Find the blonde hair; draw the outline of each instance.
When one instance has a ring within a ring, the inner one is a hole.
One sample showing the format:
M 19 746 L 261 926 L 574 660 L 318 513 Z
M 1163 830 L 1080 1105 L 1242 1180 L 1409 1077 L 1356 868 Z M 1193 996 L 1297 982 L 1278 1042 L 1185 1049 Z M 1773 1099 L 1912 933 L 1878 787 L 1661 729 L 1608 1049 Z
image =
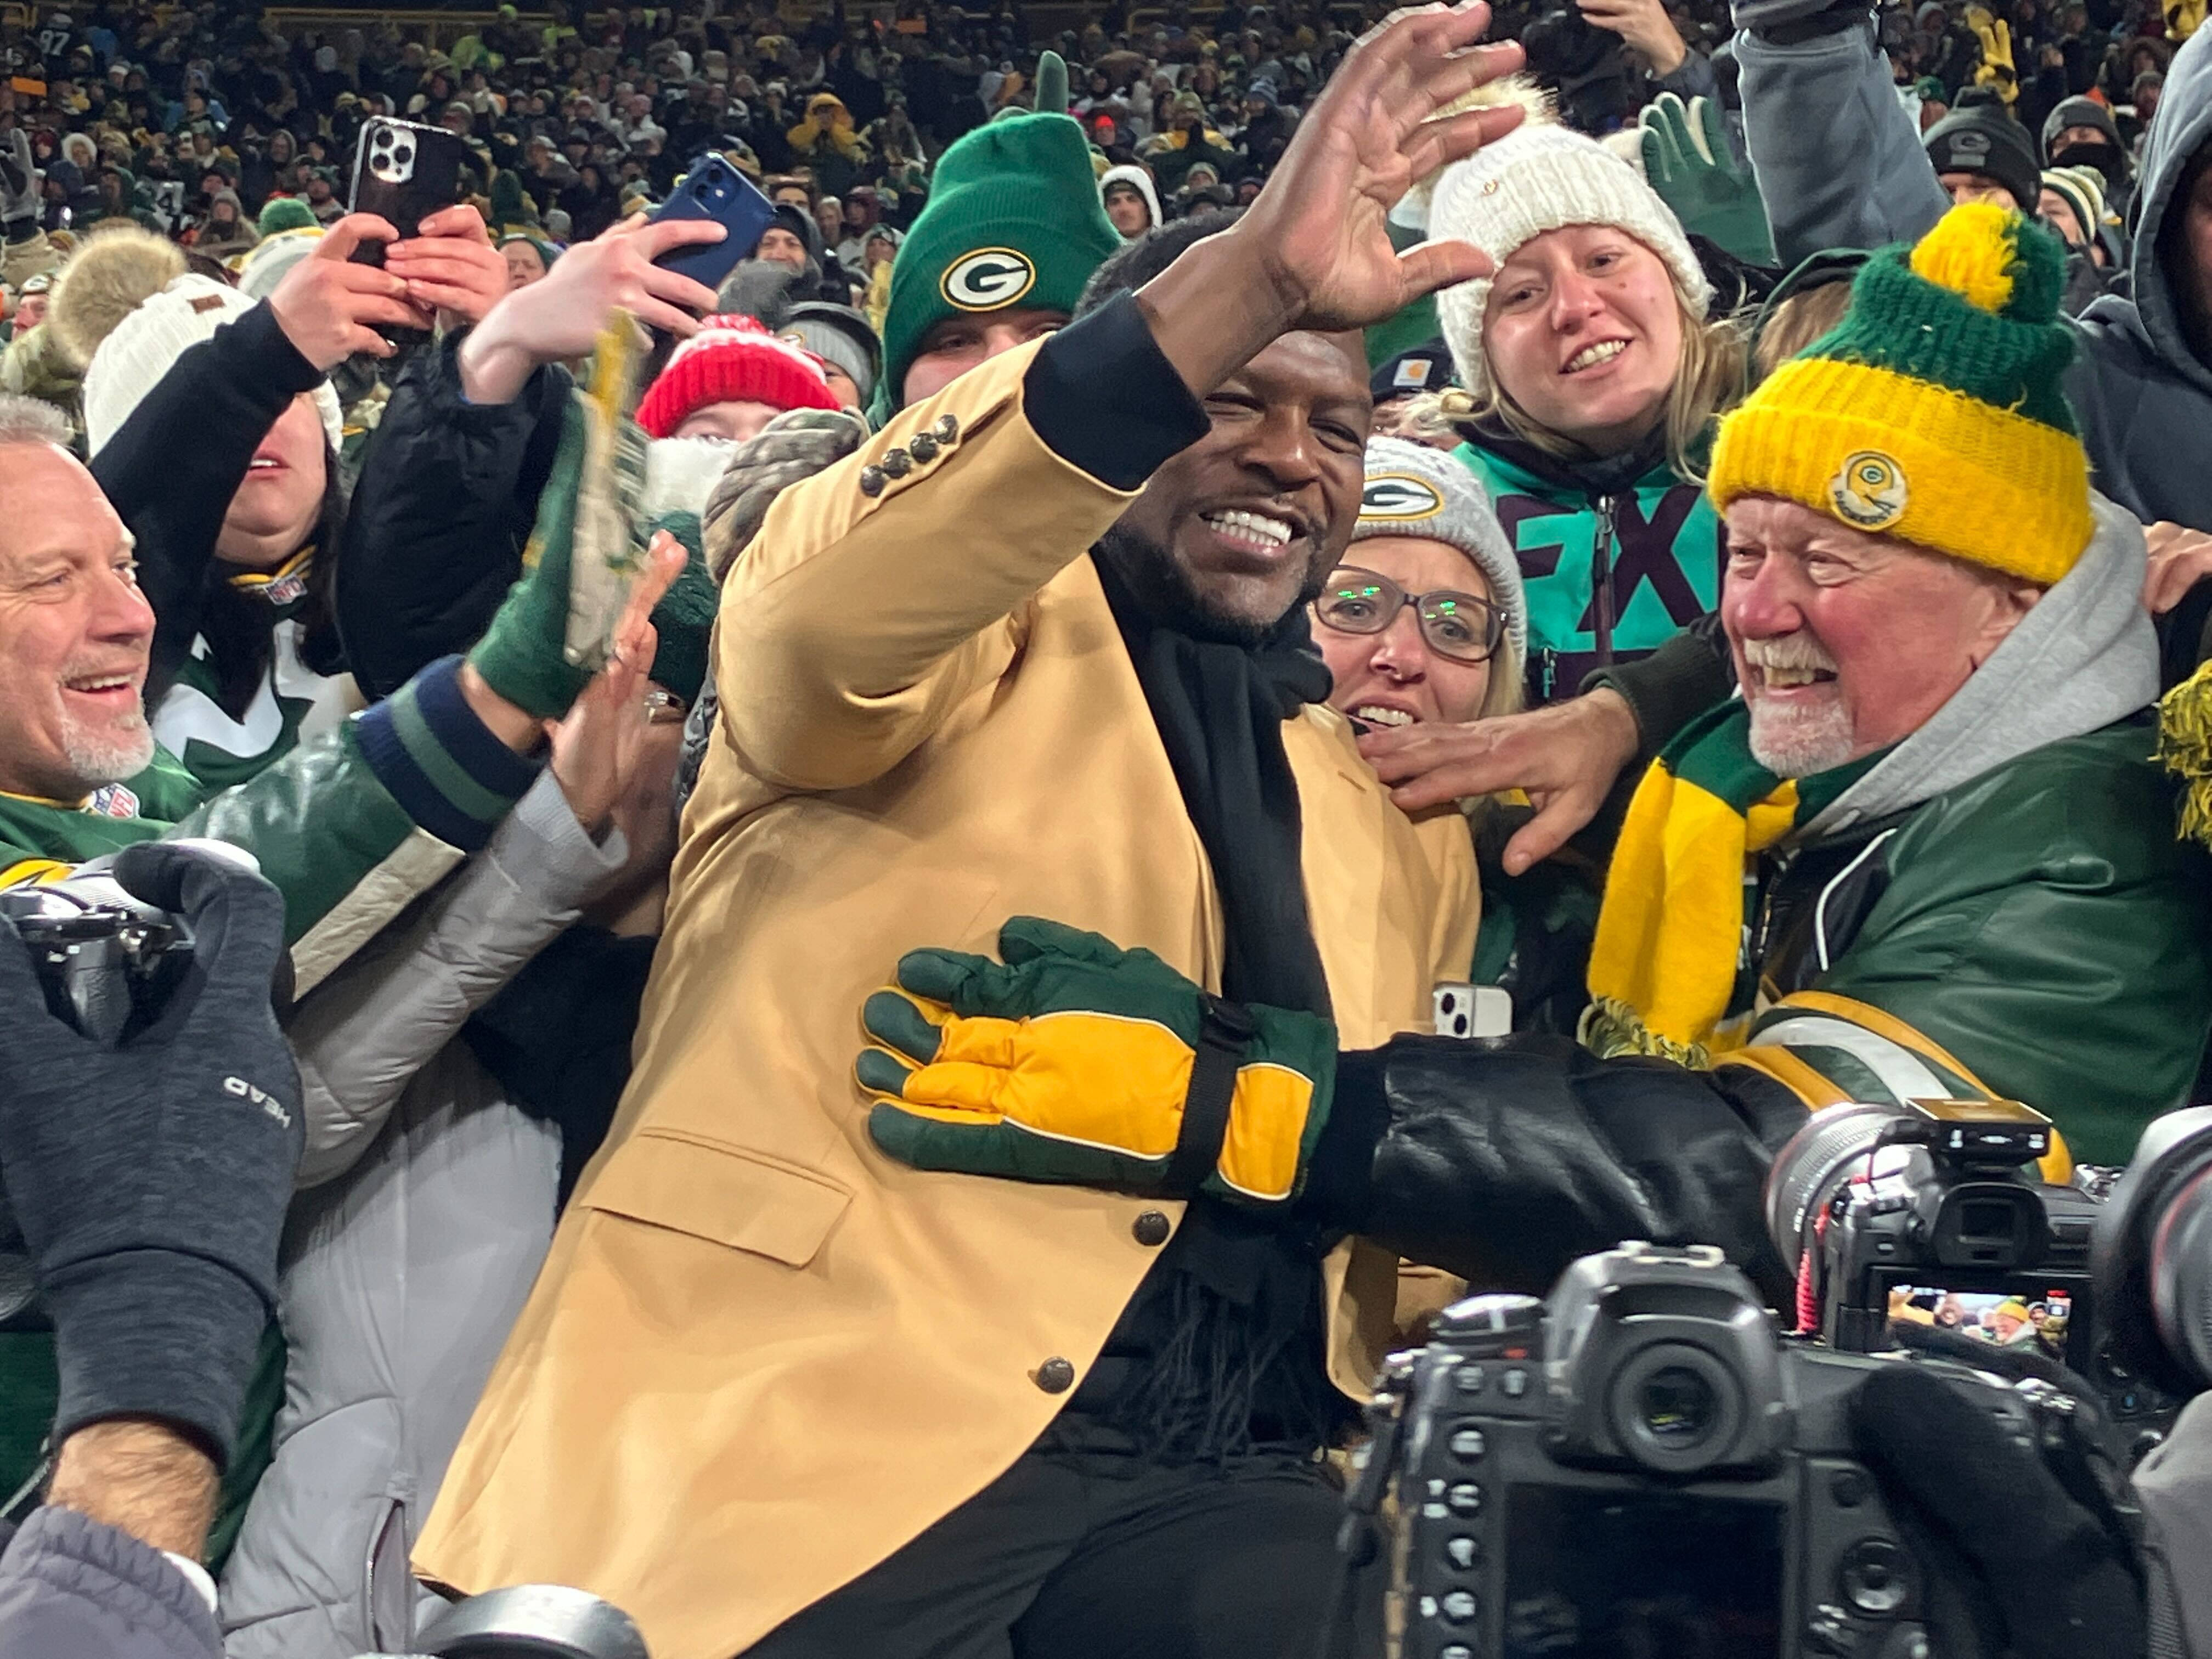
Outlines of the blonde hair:
M 1674 290 L 1681 330 L 1680 353 L 1662 416 L 1668 464 L 1680 477 L 1703 483 L 1701 456 L 1714 422 L 1741 399 L 1747 389 L 1747 353 L 1743 329 L 1733 318 L 1700 319 L 1676 284 Z M 1486 376 L 1490 388 L 1480 398 L 1455 388 L 1415 402 L 1407 418 L 1426 432 L 1452 429 L 1465 422 L 1496 421 L 1516 436 L 1551 455 L 1571 460 L 1589 458 L 1587 447 L 1538 422 L 1504 389 L 1493 368 Z
M 1839 324 L 1849 309 L 1853 288 L 1850 281 L 1838 281 L 1790 295 L 1774 304 L 1759 333 L 1752 353 L 1754 380 L 1763 381 L 1780 365 Z
M 1490 660 L 1491 678 L 1476 718 L 1478 721 L 1521 712 L 1525 703 L 1525 665 L 1522 654 L 1510 634 L 1503 638 Z

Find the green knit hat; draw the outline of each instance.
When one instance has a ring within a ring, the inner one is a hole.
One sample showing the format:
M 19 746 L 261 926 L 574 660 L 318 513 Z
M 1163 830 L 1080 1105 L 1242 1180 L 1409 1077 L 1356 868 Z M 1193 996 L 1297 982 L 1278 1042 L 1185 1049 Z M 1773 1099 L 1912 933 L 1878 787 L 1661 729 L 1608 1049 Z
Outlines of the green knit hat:
M 319 223 L 313 211 L 304 202 L 294 198 L 276 198 L 268 201 L 261 210 L 257 222 L 258 234 L 264 237 L 283 231 L 314 227 Z
M 2006 205 L 1974 202 L 1953 207 L 1917 246 L 1875 252 L 1856 277 L 1844 320 L 1780 368 L 1722 421 L 1708 471 L 1708 495 L 1722 512 L 1743 495 L 1766 495 L 1796 501 L 1862 531 L 1881 533 L 2046 586 L 2061 580 L 2078 562 L 2094 532 L 2086 453 L 2062 386 L 2075 342 L 2058 313 L 2065 272 L 2058 239 Z
M 684 568 L 655 606 L 650 617 L 656 630 L 657 647 L 648 678 L 690 702 L 696 702 L 707 670 L 708 645 L 720 595 L 703 559 L 701 520 L 696 514 L 676 511 L 659 517 L 648 529 L 646 538 L 664 529 L 682 543 L 689 556 Z
M 947 317 L 1016 307 L 1073 312 L 1091 275 L 1123 241 L 1104 214 L 1083 128 L 1069 116 L 1042 112 L 994 121 L 969 132 L 948 147 L 936 166 L 928 202 L 908 233 L 896 255 L 884 331 L 884 370 L 878 386 L 875 412 L 879 421 L 903 405 L 902 384 L 926 332 Z

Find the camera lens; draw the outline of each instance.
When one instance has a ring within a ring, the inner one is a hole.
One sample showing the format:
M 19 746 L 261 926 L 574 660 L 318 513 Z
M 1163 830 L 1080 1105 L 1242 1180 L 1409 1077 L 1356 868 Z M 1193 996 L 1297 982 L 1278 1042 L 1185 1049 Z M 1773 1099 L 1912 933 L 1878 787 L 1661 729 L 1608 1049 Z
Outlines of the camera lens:
M 1900 1107 L 1849 1103 L 1831 1107 L 1812 1115 L 1783 1149 L 1771 1166 L 1764 1195 L 1769 1236 L 1784 1262 L 1794 1267 L 1812 1240 L 1818 1217 L 1850 1167 L 1863 1170 L 1868 1152 L 1891 1122 L 1906 1115 Z
M 1720 1406 L 1708 1379 L 1684 1365 L 1668 1365 L 1645 1377 L 1638 1395 L 1638 1419 L 1644 1430 L 1661 1445 L 1677 1451 L 1695 1446 L 1710 1434 L 1720 1414 Z

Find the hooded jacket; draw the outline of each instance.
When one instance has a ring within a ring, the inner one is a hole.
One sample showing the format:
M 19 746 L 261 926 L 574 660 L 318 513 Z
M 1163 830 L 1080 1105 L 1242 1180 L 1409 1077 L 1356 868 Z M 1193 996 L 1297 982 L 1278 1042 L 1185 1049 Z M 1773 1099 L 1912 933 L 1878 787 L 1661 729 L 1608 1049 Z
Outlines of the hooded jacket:
M 1157 229 L 1164 222 L 1158 194 L 1149 171 L 1143 167 L 1132 164 L 1112 167 L 1099 177 L 1099 184 L 1102 203 L 1109 188 L 1118 183 L 1130 185 L 1143 198 L 1151 213 L 1151 228 Z
M 1480 479 L 1519 559 L 1528 603 L 1527 694 L 1534 704 L 1571 696 L 1586 674 L 1644 656 L 1718 602 L 1723 549 L 1719 521 L 1701 485 L 1677 476 L 1667 460 L 1662 433 L 1624 455 L 1584 464 L 1570 463 L 1496 430 L 1475 428 L 1455 453 Z

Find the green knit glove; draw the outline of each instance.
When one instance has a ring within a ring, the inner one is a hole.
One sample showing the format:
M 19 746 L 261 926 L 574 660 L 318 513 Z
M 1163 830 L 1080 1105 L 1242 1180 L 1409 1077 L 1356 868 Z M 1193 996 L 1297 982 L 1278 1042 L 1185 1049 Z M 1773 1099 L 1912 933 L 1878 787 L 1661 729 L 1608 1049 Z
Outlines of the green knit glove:
M 645 470 L 645 439 L 627 415 L 641 352 L 627 315 L 618 311 L 595 351 L 589 391 L 574 392 L 565 415 L 562 437 L 523 558 L 524 571 L 468 659 L 491 690 L 538 719 L 559 720 L 606 660 L 631 580 L 642 568 L 647 539 L 636 518 Z
M 1701 95 L 1686 107 L 1675 94 L 1663 93 L 1638 116 L 1645 177 L 1688 233 L 1700 234 L 1740 260 L 1758 266 L 1773 266 L 1776 257 L 1771 227 L 1751 167 L 1737 160 L 1723 131 L 1720 105 Z
M 1221 1002 L 1147 951 L 1122 951 L 1102 937 L 1033 917 L 1016 917 L 1000 930 L 1001 963 L 969 953 L 922 949 L 900 959 L 896 986 L 866 1000 L 862 1024 L 872 1042 L 855 1065 L 860 1085 L 876 1098 L 869 1132 L 887 1155 L 918 1168 L 1184 1198 L 1200 1193 L 1262 1208 L 1285 1204 L 1297 1194 L 1329 1111 L 1337 1048 L 1334 1024 L 1317 1015 Z

